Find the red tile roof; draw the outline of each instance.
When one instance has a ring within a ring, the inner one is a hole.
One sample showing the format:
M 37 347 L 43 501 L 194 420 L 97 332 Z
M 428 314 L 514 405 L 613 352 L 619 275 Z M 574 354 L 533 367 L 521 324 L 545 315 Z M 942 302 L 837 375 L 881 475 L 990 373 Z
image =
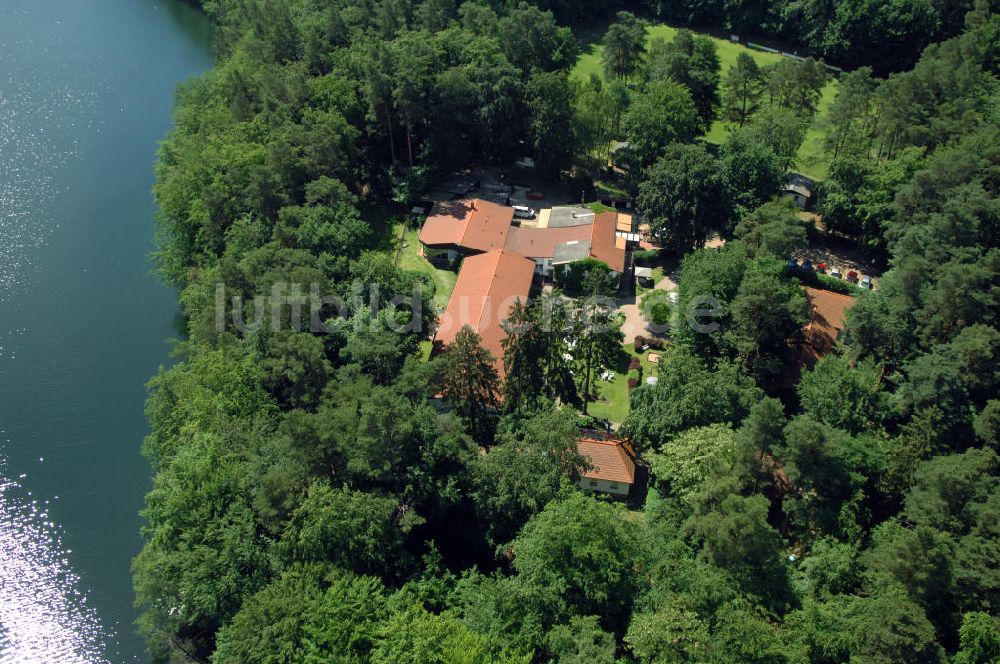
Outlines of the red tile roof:
M 498 371 L 503 375 L 502 358 L 502 342 L 506 334 L 501 324 L 518 298 L 523 302 L 527 302 L 535 267 L 534 261 L 510 250 L 495 250 L 487 253 L 466 257 L 463 261 L 455 286 L 434 338 L 434 353 L 440 352 L 453 341 L 457 333 L 467 323 L 480 335 L 482 346 L 491 352 L 496 359 Z
M 531 258 L 552 258 L 554 254 L 556 245 L 571 241 L 590 240 L 592 233 L 592 226 L 588 224 L 563 227 L 531 228 L 527 227 L 512 227 L 508 233 L 505 248 L 514 251 Z
M 552 258 L 557 245 L 568 242 L 589 240 L 591 244 L 590 255 L 594 258 L 605 262 L 614 270 L 620 272 L 624 271 L 625 259 L 625 242 L 616 236 L 616 231 L 622 217 L 628 217 L 614 212 L 596 213 L 593 223 L 573 226 L 540 228 L 514 227 L 509 230 L 505 247 L 532 258 Z
M 810 366 L 821 357 L 834 349 L 840 333 L 843 330 L 848 310 L 853 306 L 856 298 L 846 295 L 808 287 L 804 287 L 810 310 L 810 321 L 804 326 L 803 361 Z
M 615 235 L 618 215 L 616 212 L 602 212 L 595 215 L 591 244 L 591 256 L 606 263 L 614 270 L 623 273 L 625 264 L 625 252 L 624 248 L 617 246 Z
M 484 252 L 503 248 L 513 217 L 513 208 L 480 199 L 438 202 L 424 224 L 418 238 L 425 246 L 443 246 L 452 245 L 468 250 Z
M 597 433 L 586 436 L 577 440 L 579 454 L 589 459 L 592 469 L 582 473 L 583 477 L 627 484 L 634 484 L 635 472 L 635 464 L 634 453 L 628 443 L 621 440 L 606 438 Z

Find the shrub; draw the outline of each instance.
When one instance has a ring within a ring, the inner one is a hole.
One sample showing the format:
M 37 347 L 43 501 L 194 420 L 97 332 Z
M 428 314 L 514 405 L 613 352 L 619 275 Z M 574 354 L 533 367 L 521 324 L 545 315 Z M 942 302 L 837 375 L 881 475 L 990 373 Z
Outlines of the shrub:
M 603 284 L 603 289 L 610 292 L 617 288 L 620 276 L 612 273 L 611 268 L 603 262 L 592 258 L 586 258 L 564 265 L 556 266 L 554 273 L 555 280 L 562 285 L 566 292 L 577 294 L 581 292 L 586 278 L 591 273 L 599 274 Z
M 651 323 L 657 326 L 664 326 L 669 325 L 673 314 L 670 303 L 660 302 L 651 306 L 649 310 Z
M 853 283 L 832 277 L 828 275 L 814 273 L 817 278 L 819 284 L 819 288 L 839 293 L 853 296 L 858 294 L 862 289 Z
M 663 350 L 666 344 L 665 340 L 657 338 L 647 338 L 646 341 L 649 348 L 657 350 Z
M 653 290 L 646 293 L 642 298 L 640 302 L 640 308 L 643 318 L 649 323 L 661 327 L 669 325 L 673 316 L 674 306 L 669 299 L 669 292 L 662 290 Z
M 636 370 L 641 370 L 641 363 L 638 357 L 631 357 L 629 361 L 628 368 L 629 371 Z
M 638 387 L 640 382 L 638 378 L 629 377 L 627 381 L 627 386 L 629 390 L 634 389 Z
M 640 335 L 637 335 L 634 340 L 634 346 L 635 352 L 641 352 L 646 345 L 646 338 Z
M 608 420 L 590 415 L 580 415 L 578 422 L 578 427 L 581 429 L 588 429 L 601 430 L 605 431 L 610 430 L 610 424 Z
M 628 371 L 628 378 L 630 381 L 634 379 L 638 382 L 641 378 L 641 371 L 637 369 L 632 369 Z

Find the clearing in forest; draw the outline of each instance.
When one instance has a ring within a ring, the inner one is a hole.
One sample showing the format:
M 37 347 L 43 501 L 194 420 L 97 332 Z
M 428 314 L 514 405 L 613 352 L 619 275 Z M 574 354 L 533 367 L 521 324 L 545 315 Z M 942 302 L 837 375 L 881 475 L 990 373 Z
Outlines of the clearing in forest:
M 814 119 L 799 150 L 795 170 L 816 179 L 824 179 L 830 165 L 823 146 L 827 109 L 835 97 L 838 85 L 837 79 L 831 76 L 823 89 Z M 775 63 L 781 59 L 781 55 L 749 48 L 741 43 L 737 43 L 696 31 L 692 31 L 710 38 L 715 43 L 720 62 L 720 80 L 724 81 L 730 67 L 734 65 L 740 52 L 747 52 L 762 66 Z M 572 78 L 583 81 L 587 80 L 593 73 L 603 77 L 601 61 L 601 38 L 604 32 L 603 27 L 586 46 L 571 73 Z M 647 47 L 655 38 L 671 41 L 679 29 L 660 22 L 647 28 Z M 705 138 L 712 143 L 721 143 L 730 132 L 726 122 L 717 119 Z

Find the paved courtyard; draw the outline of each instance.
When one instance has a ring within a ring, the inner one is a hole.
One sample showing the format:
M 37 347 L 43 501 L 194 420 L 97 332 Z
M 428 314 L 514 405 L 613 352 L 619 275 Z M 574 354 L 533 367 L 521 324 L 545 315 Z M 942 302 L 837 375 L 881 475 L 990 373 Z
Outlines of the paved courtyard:
M 642 316 L 639 305 L 640 296 L 633 294 L 616 299 L 618 309 L 625 317 L 622 328 L 625 343 L 629 344 L 633 343 L 636 336 L 650 336 L 651 334 L 645 327 L 646 323 Z M 677 284 L 671 276 L 665 276 L 655 284 L 655 290 L 673 291 L 677 289 Z M 672 274 L 673 278 L 678 275 Z

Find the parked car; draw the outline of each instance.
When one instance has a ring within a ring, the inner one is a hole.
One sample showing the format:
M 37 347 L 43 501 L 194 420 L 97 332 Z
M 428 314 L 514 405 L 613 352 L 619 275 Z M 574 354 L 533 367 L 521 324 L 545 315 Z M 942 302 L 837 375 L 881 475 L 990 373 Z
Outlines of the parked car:
M 810 260 L 806 259 L 808 260 L 804 260 L 800 267 L 803 271 L 807 272 L 811 272 L 813 270 L 813 266 Z
M 788 268 L 791 269 L 797 269 L 798 267 L 798 263 L 796 259 L 792 258 L 791 257 L 788 261 Z
M 514 212 L 514 216 L 521 219 L 532 219 L 536 216 L 535 210 L 531 208 L 526 206 L 514 205 L 513 208 Z
M 818 273 L 825 274 L 827 267 L 826 263 L 825 262 L 821 262 L 816 265 L 815 268 Z
M 861 288 L 868 290 L 871 290 L 873 286 L 872 278 L 868 275 L 866 275 L 861 278 L 860 283 Z
M 859 273 L 854 270 L 850 270 L 845 274 L 845 279 L 851 283 L 857 283 L 859 279 Z
M 841 279 L 842 276 L 840 270 L 835 267 L 830 270 L 829 275 L 830 276 L 837 279 Z

